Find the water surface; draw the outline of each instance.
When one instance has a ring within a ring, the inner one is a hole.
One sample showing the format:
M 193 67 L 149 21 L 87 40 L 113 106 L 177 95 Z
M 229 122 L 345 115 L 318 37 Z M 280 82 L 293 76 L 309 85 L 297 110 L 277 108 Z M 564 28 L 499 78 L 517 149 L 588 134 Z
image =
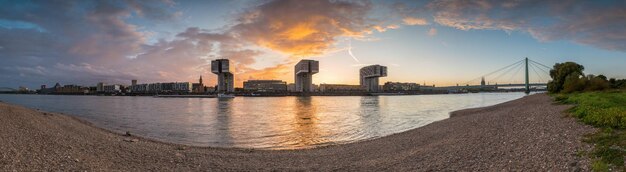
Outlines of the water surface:
M 0 100 L 11 103 L 53 112 L 58 112 L 76 116 L 91 122 L 98 126 L 118 132 L 128 131 L 143 136 L 163 141 L 200 146 L 275 149 L 299 149 L 331 144 L 347 143 L 384 136 L 416 128 L 449 117 L 449 112 L 461 109 L 493 105 L 522 97 L 524 93 L 478 93 L 474 94 L 396 96 L 336 96 L 292 97 L 239 97 L 232 99 L 202 98 L 167 98 L 110 96 L 24 95 L 0 94 Z

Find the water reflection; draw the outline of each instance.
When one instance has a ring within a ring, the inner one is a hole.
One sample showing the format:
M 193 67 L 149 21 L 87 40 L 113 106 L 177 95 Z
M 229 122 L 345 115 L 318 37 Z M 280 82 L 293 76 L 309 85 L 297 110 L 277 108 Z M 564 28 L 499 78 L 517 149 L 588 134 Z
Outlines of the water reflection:
M 323 138 L 323 133 L 318 127 L 319 119 L 317 116 L 317 110 L 318 106 L 315 103 L 314 97 L 297 97 L 293 104 L 295 112 L 293 116 L 294 120 L 292 127 L 293 132 L 290 136 L 294 138 L 288 138 L 289 141 L 292 142 L 293 148 L 319 144 L 322 143 L 329 142 Z
M 160 98 L 144 97 L 84 96 L 24 95 L 0 95 L 0 100 L 33 108 L 74 115 L 89 121 L 101 127 L 120 132 L 130 131 L 139 135 L 163 141 L 201 146 L 276 149 L 291 149 L 308 148 L 320 145 L 351 142 L 379 137 L 412 129 L 449 117 L 449 112 L 460 109 L 491 105 L 522 97 L 524 93 L 485 93 L 483 94 L 396 96 L 300 97 L 239 97 L 232 99 Z
M 227 98 L 218 98 L 216 103 L 217 115 L 214 122 L 212 121 L 207 121 L 215 124 L 213 129 L 218 138 L 217 141 L 219 144 L 226 145 L 233 145 L 233 137 L 230 128 L 233 111 L 232 102 L 233 104 L 233 99 Z M 204 115 L 211 116 L 215 114 L 206 114 Z
M 360 115 L 360 119 L 364 125 L 361 127 L 364 128 L 361 132 L 368 132 L 367 135 L 378 135 L 381 128 L 382 119 L 381 116 L 381 101 L 382 97 L 378 96 L 363 96 L 360 101 L 361 102 L 360 107 L 361 110 Z

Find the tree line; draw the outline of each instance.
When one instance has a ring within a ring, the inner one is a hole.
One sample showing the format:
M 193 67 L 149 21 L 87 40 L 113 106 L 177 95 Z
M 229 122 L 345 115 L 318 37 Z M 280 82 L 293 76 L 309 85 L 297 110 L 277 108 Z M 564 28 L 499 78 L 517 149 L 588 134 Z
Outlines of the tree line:
M 613 78 L 607 79 L 607 77 L 603 75 L 585 75 L 583 72 L 585 67 L 581 65 L 574 62 L 566 62 L 564 63 L 556 63 L 550 71 L 550 75 L 553 79 L 548 83 L 547 88 L 550 93 L 567 93 L 589 91 L 597 91 L 609 89 L 619 89 L 626 88 L 626 79 L 617 79 Z

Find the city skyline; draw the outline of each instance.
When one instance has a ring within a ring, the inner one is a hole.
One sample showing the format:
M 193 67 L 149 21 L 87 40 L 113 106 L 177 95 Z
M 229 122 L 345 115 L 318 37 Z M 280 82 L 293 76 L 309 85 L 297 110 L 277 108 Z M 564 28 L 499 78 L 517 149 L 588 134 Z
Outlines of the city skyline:
M 560 62 L 573 61 L 584 65 L 586 73 L 603 74 L 609 77 L 626 78 L 626 36 L 625 2 L 605 1 L 530 2 L 526 1 L 298 1 L 275 0 L 271 1 L 219 1 L 207 2 L 185 1 L 144 2 L 124 1 L 75 1 L 53 2 L 3 1 L 0 10 L 0 75 L 0 87 L 25 87 L 36 88 L 42 84 L 52 84 L 59 82 L 65 84 L 91 85 L 100 82 L 125 84 L 134 78 L 144 82 L 195 82 L 201 74 L 207 85 L 216 85 L 217 76 L 211 73 L 210 64 L 212 60 L 225 58 L 235 62 L 235 87 L 241 87 L 244 81 L 254 79 L 275 79 L 294 83 L 293 66 L 302 59 L 320 60 L 319 73 L 313 75 L 313 83 L 348 84 L 359 85 L 359 68 L 375 64 L 388 66 L 389 76 L 380 78 L 382 84 L 387 81 L 424 83 L 439 86 L 461 84 L 525 57 L 549 65 Z

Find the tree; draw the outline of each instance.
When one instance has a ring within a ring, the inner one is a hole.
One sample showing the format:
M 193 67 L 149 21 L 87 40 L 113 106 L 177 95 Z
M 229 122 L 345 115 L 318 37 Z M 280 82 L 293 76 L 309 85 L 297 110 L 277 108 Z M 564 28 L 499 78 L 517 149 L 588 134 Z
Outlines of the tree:
M 602 77 L 602 75 L 599 75 L 599 76 L 588 78 L 588 80 L 586 82 L 585 91 L 595 91 L 604 90 L 610 88 L 610 84 L 609 83 L 606 79 L 606 77 Z
M 606 76 L 605 76 L 601 74 L 602 75 L 598 75 L 597 77 L 605 81 L 608 81 Z
M 583 66 L 578 64 L 574 62 L 567 62 L 563 63 L 556 63 L 550 71 L 550 75 L 552 79 L 548 84 L 548 91 L 552 93 L 557 93 L 561 92 L 564 88 L 565 80 L 569 77 L 571 81 L 570 84 L 574 84 L 571 86 L 578 86 L 579 82 L 581 76 L 584 76 L 583 72 L 584 68 Z M 570 88 L 573 89 L 575 88 Z
M 586 85 L 588 81 L 588 78 L 586 77 L 582 77 L 574 75 L 568 75 L 565 79 L 563 86 L 563 89 L 559 92 L 564 93 L 569 93 L 582 91 L 586 89 Z

